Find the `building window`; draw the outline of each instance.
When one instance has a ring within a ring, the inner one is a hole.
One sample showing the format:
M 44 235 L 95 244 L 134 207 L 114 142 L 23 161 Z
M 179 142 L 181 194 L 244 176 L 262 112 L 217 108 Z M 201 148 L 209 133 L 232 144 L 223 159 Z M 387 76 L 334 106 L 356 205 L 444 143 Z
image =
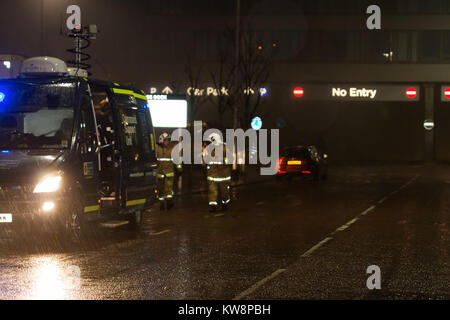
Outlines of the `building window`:
M 425 62 L 438 62 L 441 57 L 441 33 L 438 31 L 426 31 L 422 33 L 422 53 L 421 60 Z
M 364 60 L 371 63 L 380 62 L 388 62 L 390 52 L 393 51 L 392 46 L 391 33 L 383 31 L 374 31 L 365 33 L 364 42 Z

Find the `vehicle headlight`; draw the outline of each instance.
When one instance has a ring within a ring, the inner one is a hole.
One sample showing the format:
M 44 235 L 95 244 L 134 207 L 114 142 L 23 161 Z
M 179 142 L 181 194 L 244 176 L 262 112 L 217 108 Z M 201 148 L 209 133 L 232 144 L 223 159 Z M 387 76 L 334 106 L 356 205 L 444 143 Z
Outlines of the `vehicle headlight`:
M 53 192 L 57 191 L 60 187 L 60 185 L 62 178 L 59 174 L 54 176 L 48 176 L 43 179 L 40 183 L 38 183 L 33 192 L 36 193 L 46 193 Z

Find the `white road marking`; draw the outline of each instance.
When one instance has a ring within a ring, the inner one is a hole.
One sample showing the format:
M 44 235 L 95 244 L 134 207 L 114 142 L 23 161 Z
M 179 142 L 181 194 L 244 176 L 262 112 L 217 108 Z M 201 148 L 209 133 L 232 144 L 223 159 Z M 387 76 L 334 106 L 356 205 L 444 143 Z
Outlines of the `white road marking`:
M 363 216 L 366 215 L 371 211 L 375 209 L 377 207 L 374 205 L 370 207 L 364 211 L 359 215 Z
M 169 229 L 164 230 L 159 232 L 157 232 L 150 233 L 148 234 L 154 236 L 164 234 L 172 231 Z
M 275 278 L 279 275 L 288 269 L 279 269 L 267 277 L 258 282 L 250 288 L 236 296 L 233 300 L 239 300 L 246 296 L 250 295 L 252 293 L 260 287 L 269 281 Z M 345 224 L 334 231 L 329 235 L 333 235 L 338 232 L 345 230 L 360 219 L 361 216 L 365 216 L 377 207 L 373 205 L 367 209 Z M 308 257 L 318 249 L 326 243 L 333 239 L 332 237 L 327 237 L 321 241 L 300 256 L 303 258 Z M 385 201 L 395 194 L 415 181 L 420 175 L 417 175 L 414 177 L 405 184 L 381 200 Z
M 311 255 L 312 253 L 318 249 L 327 242 L 333 239 L 334 238 L 328 237 L 327 237 L 304 253 L 301 257 L 307 257 Z
M 254 285 L 250 288 L 244 291 L 235 297 L 233 300 L 240 300 L 244 297 L 249 295 L 259 288 L 260 287 L 272 279 L 276 277 L 282 273 L 286 271 L 286 269 L 279 269 L 267 277 L 261 280 Z
M 347 224 L 344 225 L 336 229 L 334 233 L 336 233 L 342 231 L 343 231 L 349 227 Z
M 388 198 L 388 196 L 385 197 L 378 201 L 378 204 L 381 204 L 385 202 Z

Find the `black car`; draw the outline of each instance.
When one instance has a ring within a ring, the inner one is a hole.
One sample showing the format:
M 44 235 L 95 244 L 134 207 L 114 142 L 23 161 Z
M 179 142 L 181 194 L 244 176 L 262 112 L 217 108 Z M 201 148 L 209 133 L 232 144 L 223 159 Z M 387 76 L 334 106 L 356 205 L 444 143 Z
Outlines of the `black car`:
M 283 150 L 279 159 L 277 175 L 277 179 L 282 180 L 285 176 L 289 179 L 294 176 L 311 177 L 315 180 L 326 179 L 328 171 L 328 155 L 319 151 L 315 146 L 295 146 L 293 147 L 289 147 Z

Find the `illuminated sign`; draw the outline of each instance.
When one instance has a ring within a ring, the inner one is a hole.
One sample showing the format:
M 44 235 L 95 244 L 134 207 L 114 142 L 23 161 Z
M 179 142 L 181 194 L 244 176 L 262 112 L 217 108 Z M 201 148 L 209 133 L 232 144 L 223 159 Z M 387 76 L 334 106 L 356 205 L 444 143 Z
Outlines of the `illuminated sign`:
M 303 88 L 299 87 L 296 87 L 293 91 L 294 96 L 299 98 L 303 96 L 304 92 Z
M 151 95 L 158 93 L 158 89 L 155 87 L 150 87 L 150 90 L 149 91 Z
M 183 128 L 187 127 L 187 102 L 184 96 L 156 95 L 147 95 L 148 106 L 152 118 L 153 126 L 163 128 Z
M 186 94 L 189 96 L 230 96 L 229 89 L 223 86 L 218 88 L 211 86 L 207 86 L 209 87 L 202 88 L 188 87 L 186 90 Z M 253 95 L 258 94 L 262 97 L 267 97 L 270 90 L 266 87 L 261 87 L 256 90 L 250 87 L 246 89 L 243 89 L 243 93 L 249 95 Z M 170 95 L 174 93 L 174 90 L 169 86 L 165 86 L 161 91 L 162 94 Z M 158 93 L 159 91 L 157 87 L 150 87 L 149 93 L 153 95 Z
M 263 88 L 259 88 L 259 90 L 258 90 L 261 97 L 265 97 L 268 96 L 268 88 L 266 87 L 261 87 Z
M 164 94 L 169 95 L 169 94 L 173 94 L 173 90 L 169 87 L 168 86 L 166 87 L 162 90 L 163 95 Z
M 450 102 L 450 84 L 445 85 L 441 86 L 441 101 L 446 102 Z
M 354 98 L 360 98 L 358 97 L 365 98 L 373 99 L 376 97 L 377 91 L 376 89 L 357 88 L 353 87 L 349 89 L 333 88 L 332 89 L 332 96 L 335 97 L 344 97 L 348 96 Z
M 221 95 L 225 96 L 229 95 L 228 89 L 224 87 L 221 87 L 219 91 L 218 89 L 212 87 L 208 87 L 205 89 L 201 89 L 190 87 L 186 90 L 187 95 L 192 96 L 192 95 L 197 96 L 202 96 L 206 94 L 208 96 L 212 96 L 210 95 L 217 96 Z
M 408 88 L 406 91 L 406 93 L 407 97 L 411 99 L 416 97 L 417 95 L 417 90 L 414 88 Z
M 433 130 L 434 126 L 434 121 L 430 119 L 426 119 L 424 122 L 424 129 L 428 131 L 429 131 Z
M 417 85 L 380 85 L 376 84 L 372 85 L 360 84 L 305 84 L 300 87 L 296 87 L 293 91 L 295 97 L 302 98 L 301 101 L 307 101 L 312 100 L 319 101 L 323 100 L 328 101 L 391 101 L 420 101 L 420 87 Z
M 259 117 L 254 117 L 251 122 L 251 125 L 252 129 L 256 130 L 256 131 L 261 129 L 262 127 L 262 119 Z
M 443 93 L 445 98 L 448 99 L 450 99 L 450 88 L 446 88 L 444 91 L 444 93 Z

